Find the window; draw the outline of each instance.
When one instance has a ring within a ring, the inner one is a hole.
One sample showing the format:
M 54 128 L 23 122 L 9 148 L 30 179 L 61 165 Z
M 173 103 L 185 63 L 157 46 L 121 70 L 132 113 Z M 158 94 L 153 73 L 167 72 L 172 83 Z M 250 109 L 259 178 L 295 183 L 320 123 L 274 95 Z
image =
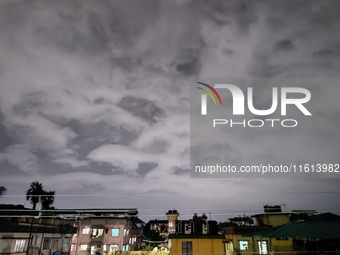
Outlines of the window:
M 258 241 L 259 254 L 267 254 L 267 241 Z
M 51 240 L 50 238 L 44 238 L 43 245 L 43 250 L 46 250 L 50 248 L 50 244 Z
M 192 243 L 191 241 L 187 242 L 188 241 L 183 241 L 182 244 L 182 255 L 191 255 L 192 253 Z
M 87 250 L 88 246 L 87 244 L 83 244 L 82 243 L 81 248 L 80 250 L 85 251 Z
M 119 228 L 114 228 L 116 229 L 112 229 L 112 236 L 119 236 Z
M 107 249 L 107 245 L 105 243 L 103 246 L 103 251 L 105 252 Z
M 65 238 L 63 242 L 63 246 L 65 247 L 68 247 L 70 242 L 70 238 Z
M 126 245 L 126 251 L 129 251 L 129 245 Z
M 58 248 L 58 246 L 59 240 L 57 239 L 51 239 L 52 245 L 51 246 L 52 250 L 54 248 Z
M 189 224 L 185 224 L 185 234 L 191 234 L 191 226 Z
M 26 240 L 16 240 L 15 249 L 14 247 L 14 252 L 24 252 L 25 244 L 26 244 Z
M 119 236 L 119 228 L 113 228 L 112 231 L 112 236 Z
M 75 251 L 75 244 L 72 244 L 71 247 L 71 251 Z
M 117 251 L 118 251 L 118 245 L 110 245 L 110 253 Z
M 93 229 L 92 232 L 91 237 L 94 238 L 101 238 L 103 235 L 103 229 Z
M 126 236 L 126 229 L 124 229 L 124 236 Z
M 82 233 L 85 234 L 89 234 L 90 232 L 90 228 L 84 227 L 86 228 L 84 228 Z
M 240 250 L 248 250 L 248 241 L 239 241 Z
M 96 247 L 95 246 L 91 246 L 91 253 L 89 254 L 94 255 L 96 251 Z
M 122 251 L 126 251 L 126 246 L 124 244 L 122 247 Z

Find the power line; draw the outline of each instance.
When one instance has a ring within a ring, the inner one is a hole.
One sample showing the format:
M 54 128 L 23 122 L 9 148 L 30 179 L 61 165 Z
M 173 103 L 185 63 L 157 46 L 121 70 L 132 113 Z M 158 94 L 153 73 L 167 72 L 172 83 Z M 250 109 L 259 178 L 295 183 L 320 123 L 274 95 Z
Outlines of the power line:
M 204 195 L 211 196 L 211 195 L 215 196 L 220 195 L 218 196 L 231 195 L 237 195 L 264 194 L 268 194 L 268 192 L 225 192 L 213 193 L 205 192 L 203 193 L 131 193 L 109 194 L 65 194 L 59 195 L 61 194 L 55 194 L 54 197 L 99 197 L 122 196 L 170 196 L 179 195 L 184 196 L 189 195 L 189 196 L 193 195 L 197 195 L 201 196 Z M 340 191 L 298 191 L 276 192 L 272 192 L 271 190 L 270 194 L 295 194 L 293 195 L 300 194 L 336 194 L 340 193 Z M 5 194 L 1 197 L 26 197 L 26 195 L 10 194 Z M 50 195 L 30 195 L 30 197 L 34 197 L 34 196 L 38 197 L 45 196 L 52 196 Z

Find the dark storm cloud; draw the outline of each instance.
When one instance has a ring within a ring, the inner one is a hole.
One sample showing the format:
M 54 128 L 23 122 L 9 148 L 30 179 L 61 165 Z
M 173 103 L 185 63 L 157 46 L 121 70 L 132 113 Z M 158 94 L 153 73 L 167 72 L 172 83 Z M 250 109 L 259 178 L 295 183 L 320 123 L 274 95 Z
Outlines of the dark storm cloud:
M 119 102 L 118 106 L 125 110 L 126 110 L 134 115 L 142 118 L 149 122 L 150 124 L 155 123 L 157 122 L 157 118 L 161 118 L 166 116 L 164 110 L 158 107 L 151 101 L 145 99 L 128 96 L 129 97 L 123 97 L 121 101 Z
M 11 137 L 6 128 L 3 124 L 5 121 L 3 116 L 0 111 L 0 152 L 2 152 L 2 150 L 6 148 L 10 145 L 14 143 L 15 140 Z
M 152 162 L 142 162 L 144 163 L 139 163 L 138 167 L 137 172 L 141 177 L 143 177 L 149 172 L 156 167 L 157 167 L 157 164 Z
M 274 77 L 337 76 L 340 63 L 338 58 L 339 32 L 339 10 L 337 1 L 162 1 L 37 1 L 16 2 L 7 0 L 0 3 L 0 82 L 1 86 L 0 107 L 2 113 L 0 121 L 0 157 L 1 185 L 9 186 L 8 194 L 23 194 L 31 181 L 41 180 L 46 187 L 60 194 L 138 193 L 161 192 L 197 193 L 207 190 L 218 193 L 230 190 L 237 192 L 251 191 L 320 190 L 336 187 L 338 181 L 276 180 L 269 182 L 261 180 L 207 180 L 189 179 L 189 81 L 195 78 L 232 77 Z M 102 200 L 83 198 L 56 198 L 57 207 L 114 207 L 118 206 L 145 207 L 146 202 L 138 198 L 115 197 Z M 293 206 L 332 207 L 331 203 L 321 198 L 313 206 L 311 196 L 295 199 L 288 195 L 269 194 L 254 198 L 229 196 L 236 207 L 254 206 L 266 201 L 288 200 Z M 148 206 L 153 208 L 202 206 L 202 197 L 184 197 L 153 199 Z M 220 150 L 226 150 L 231 162 L 241 161 L 235 139 L 228 145 L 215 145 Z M 314 135 L 320 135 L 318 144 L 327 143 L 334 133 L 328 126 Z M 314 113 L 325 121 L 339 116 L 335 108 L 334 111 Z M 205 206 L 212 208 L 220 205 L 220 198 L 205 197 Z M 277 153 L 269 150 L 259 156 L 276 160 Z M 265 108 L 271 103 L 265 100 L 258 100 L 256 106 Z M 4 201 L 22 203 L 24 200 L 4 197 Z M 258 139 L 256 131 L 241 139 Z M 321 94 L 319 86 L 312 91 L 313 98 Z M 293 148 L 290 153 L 303 155 Z
M 186 169 L 175 167 L 172 169 L 174 170 L 174 174 L 179 175 L 188 175 L 190 174 L 190 170 L 188 169 Z
M 294 47 L 293 43 L 289 40 L 288 39 L 284 39 L 279 41 L 275 44 L 275 49 L 277 50 L 281 50 L 285 51 L 292 50 Z

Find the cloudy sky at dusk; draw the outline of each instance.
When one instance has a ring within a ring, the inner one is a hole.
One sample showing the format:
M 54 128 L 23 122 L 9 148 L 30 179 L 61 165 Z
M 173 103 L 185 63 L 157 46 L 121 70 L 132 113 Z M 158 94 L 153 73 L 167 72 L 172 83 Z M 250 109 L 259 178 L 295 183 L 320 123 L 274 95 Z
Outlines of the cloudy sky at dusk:
M 311 209 L 340 213 L 339 194 L 340 179 L 190 179 L 189 169 L 190 121 L 190 83 L 201 78 L 216 78 L 333 77 L 340 77 L 340 1 L 285 0 L 275 1 L 191 1 L 187 0 L 165 1 L 34 1 L 1 0 L 0 7 L 0 184 L 8 188 L 6 195 L 0 198 L 0 203 L 24 204 L 31 207 L 23 195 L 32 181 L 42 182 L 46 190 L 56 190 L 55 207 L 60 208 L 138 208 L 142 219 L 156 218 L 169 209 L 178 209 L 183 218 L 188 218 L 193 213 L 212 212 L 212 219 L 225 220 L 231 216 L 246 213 L 262 212 L 263 203 L 286 204 L 286 209 Z M 331 156 L 340 158 L 338 129 L 340 112 L 335 97 L 321 98 L 333 110 L 318 115 L 334 125 L 327 125 L 313 135 L 333 141 Z M 315 91 L 323 89 L 332 95 L 336 89 L 317 87 Z M 317 148 L 323 143 L 315 142 L 308 145 Z M 304 157 L 303 148 L 294 154 Z

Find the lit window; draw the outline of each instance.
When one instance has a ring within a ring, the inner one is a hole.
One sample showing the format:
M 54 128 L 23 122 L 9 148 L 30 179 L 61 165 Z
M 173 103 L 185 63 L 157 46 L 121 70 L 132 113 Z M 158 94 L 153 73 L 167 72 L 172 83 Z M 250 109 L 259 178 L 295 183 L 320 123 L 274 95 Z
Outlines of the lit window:
M 96 251 L 95 246 L 91 246 L 91 255 L 94 255 Z
M 119 236 L 119 228 L 114 228 L 116 229 L 112 229 L 112 236 Z
M 85 251 L 87 250 L 88 246 L 87 244 L 83 244 L 82 243 L 81 248 L 80 250 Z
M 105 243 L 103 246 L 103 251 L 106 251 L 107 249 L 107 245 Z
M 129 245 L 126 245 L 126 251 L 129 251 Z
M 124 236 L 126 236 L 126 229 L 124 229 Z
M 239 241 L 240 250 L 248 250 L 248 241 Z
M 26 240 L 16 240 L 16 242 L 14 252 L 24 252 L 25 244 L 26 244 Z
M 259 254 L 267 254 L 267 241 L 258 241 Z
M 84 228 L 82 233 L 85 234 L 89 234 L 90 233 L 90 229 L 86 227 Z
M 103 229 L 93 229 L 91 237 L 94 238 L 99 238 L 103 236 Z
M 173 227 L 173 223 L 171 222 L 169 222 L 169 227 Z
M 118 251 L 118 245 L 110 245 L 110 253 L 117 251 Z

